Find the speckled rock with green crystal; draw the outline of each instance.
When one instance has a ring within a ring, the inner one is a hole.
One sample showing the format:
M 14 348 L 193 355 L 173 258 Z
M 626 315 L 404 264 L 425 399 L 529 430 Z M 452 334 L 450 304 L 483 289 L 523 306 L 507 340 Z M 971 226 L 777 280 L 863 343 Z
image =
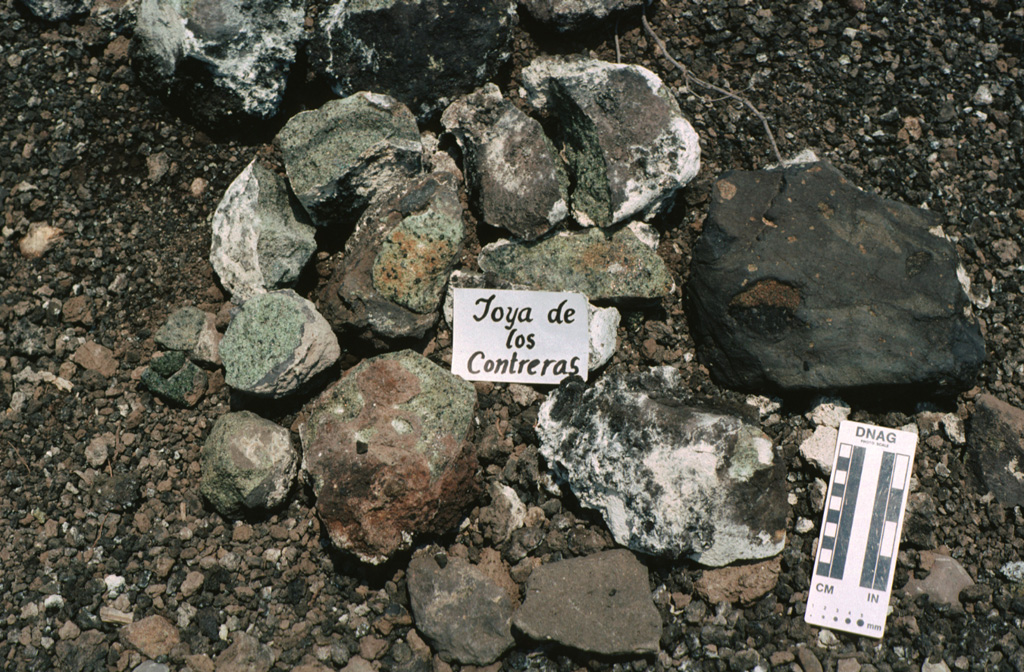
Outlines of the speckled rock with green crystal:
M 328 102 L 316 110 L 301 112 L 290 119 L 277 135 L 276 142 L 281 148 L 290 184 L 295 194 L 316 224 L 323 226 L 345 222 L 358 215 L 376 193 L 397 176 L 415 175 L 420 171 L 422 146 L 416 121 L 408 108 L 389 96 L 373 93 L 359 92 L 345 98 Z
M 479 268 L 501 280 L 518 287 L 547 291 L 573 291 L 582 293 L 591 301 L 607 301 L 654 300 L 671 293 L 674 283 L 663 260 L 628 227 L 614 232 L 596 229 L 556 235 L 534 242 L 499 241 L 482 248 L 478 258 Z
M 245 303 L 230 324 L 220 345 L 220 353 L 224 363 L 226 383 L 239 391 L 260 397 L 279 398 L 299 391 L 317 375 L 333 364 L 341 354 L 338 340 L 327 322 L 316 310 L 312 303 L 304 299 L 290 289 L 255 296 Z
M 224 414 L 217 419 L 203 448 L 200 492 L 222 515 L 234 516 L 249 510 L 270 509 L 282 504 L 291 488 L 297 472 L 298 457 L 288 430 L 249 411 Z
M 194 406 L 206 391 L 208 383 L 206 372 L 187 359 L 185 351 L 173 351 L 154 358 L 149 367 L 143 372 L 140 381 L 145 387 L 169 404 L 184 407 Z
M 422 336 L 436 322 L 448 277 L 460 254 L 466 233 L 456 179 L 451 173 L 437 172 L 406 181 L 397 189 L 376 199 L 360 219 L 353 234 L 346 243 L 344 257 L 339 260 L 321 299 L 325 314 L 337 330 L 361 331 L 368 328 L 375 334 L 387 339 Z
M 412 351 L 407 350 L 364 360 L 305 409 L 307 419 L 299 428 L 303 449 L 303 470 L 317 498 L 317 510 L 335 546 L 353 553 L 365 562 L 381 563 L 397 551 L 409 547 L 417 534 L 442 533 L 457 525 L 478 492 L 475 479 L 477 464 L 473 446 L 466 441 L 474 416 L 476 394 L 474 386 Z

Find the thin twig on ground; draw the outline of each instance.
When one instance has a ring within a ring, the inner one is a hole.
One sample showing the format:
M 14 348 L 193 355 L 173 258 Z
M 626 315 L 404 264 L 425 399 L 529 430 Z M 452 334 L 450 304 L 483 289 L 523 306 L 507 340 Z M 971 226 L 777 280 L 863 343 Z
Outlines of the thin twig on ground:
M 775 157 L 780 165 L 783 161 L 773 133 L 766 117 L 750 100 L 730 90 L 711 83 L 693 74 L 689 69 L 670 54 L 666 44 L 655 32 L 648 21 L 644 10 L 641 17 L 643 27 L 646 33 L 654 42 L 663 56 L 678 70 L 688 85 L 696 85 L 705 89 L 717 92 L 727 98 L 735 100 L 747 108 L 761 121 Z

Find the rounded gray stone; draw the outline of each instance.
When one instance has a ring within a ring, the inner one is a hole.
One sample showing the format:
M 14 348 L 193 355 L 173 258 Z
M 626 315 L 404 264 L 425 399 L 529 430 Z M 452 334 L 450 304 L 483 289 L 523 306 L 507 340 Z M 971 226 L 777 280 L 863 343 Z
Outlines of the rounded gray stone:
M 235 516 L 247 510 L 271 509 L 283 503 L 293 484 L 298 469 L 298 455 L 293 445 L 288 430 L 249 411 L 227 413 L 218 418 L 203 448 L 200 492 L 224 516 Z

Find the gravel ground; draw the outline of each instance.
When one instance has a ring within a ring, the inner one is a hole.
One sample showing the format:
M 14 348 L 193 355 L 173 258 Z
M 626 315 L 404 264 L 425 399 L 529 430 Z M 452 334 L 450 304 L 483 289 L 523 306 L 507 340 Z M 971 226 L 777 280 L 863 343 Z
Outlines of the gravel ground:
M 4 0 L 0 4 L 0 199 L 4 240 L 0 252 L 0 604 L 0 667 L 12 670 L 131 670 L 144 660 L 117 621 L 161 615 L 174 625 L 180 641 L 162 654 L 170 669 L 209 670 L 236 632 L 247 631 L 272 649 L 277 670 L 315 663 L 336 670 L 362 657 L 381 669 L 446 670 L 412 629 L 405 579 L 408 555 L 375 569 L 328 551 L 306 491 L 269 517 L 229 522 L 205 507 L 198 489 L 200 447 L 218 415 L 243 407 L 214 372 L 210 391 L 193 410 L 170 409 L 137 384 L 156 347 L 151 336 L 173 309 L 188 304 L 219 313 L 226 301 L 206 259 L 210 243 L 209 216 L 227 185 L 271 136 L 216 139 L 179 120 L 136 83 L 128 60 L 127 40 L 92 22 L 44 27 Z M 744 93 L 769 119 L 784 156 L 813 148 L 863 188 L 944 214 L 973 285 L 989 355 L 975 388 L 933 407 L 967 420 L 981 391 L 1024 407 L 1022 196 L 1024 10 L 1005 0 L 675 1 L 652 8 L 651 24 L 693 74 Z M 497 666 L 509 670 L 643 669 L 744 670 L 759 664 L 776 669 L 919 670 L 929 661 L 962 670 L 1024 670 L 1024 597 L 998 570 L 1024 548 L 1024 514 L 991 501 L 964 463 L 972 447 L 952 441 L 911 398 L 901 405 L 854 399 L 852 419 L 897 427 L 919 423 L 916 510 L 908 521 L 885 638 L 879 641 L 814 629 L 802 621 L 820 512 L 813 473 L 795 453 L 813 427 L 804 415 L 808 400 L 792 399 L 762 425 L 787 454 L 793 514 L 777 586 L 748 607 L 707 604 L 694 588 L 704 571 L 692 563 L 645 560 L 665 627 L 660 656 L 613 661 L 523 642 Z M 741 403 L 745 397 L 715 386 L 694 358 L 683 297 L 691 251 L 707 211 L 711 183 L 725 169 L 763 167 L 774 160 L 760 122 L 729 100 L 680 89 L 681 80 L 644 35 L 637 15 L 567 42 L 522 21 L 506 88 L 536 52 L 590 52 L 648 66 L 672 85 L 702 139 L 703 168 L 674 213 L 656 223 L 663 236 L 660 251 L 677 276 L 677 292 L 655 308 L 624 313 L 613 367 L 678 366 L 703 397 Z M 477 435 L 485 480 L 505 482 L 546 515 L 510 541 L 495 542 L 476 508 L 460 532 L 431 542 L 474 561 L 497 550 L 518 581 L 524 555 L 546 561 L 611 547 L 610 536 L 594 516 L 540 488 L 534 423 L 540 401 L 513 397 L 507 386 L 482 384 Z M 960 610 L 905 596 L 900 589 L 910 579 L 928 574 L 933 550 L 945 548 L 977 582 Z M 443 328 L 416 347 L 441 364 L 450 360 L 450 335 Z M 42 258 L 26 258 L 18 244 L 29 231 L 57 236 Z M 109 348 L 113 359 L 92 371 L 75 353 L 87 341 Z M 296 408 L 254 409 L 291 427 Z M 99 437 L 108 449 L 103 461 L 85 449 Z M 349 368 L 363 355 L 350 348 L 339 368 Z M 797 532 L 801 517 L 815 522 L 811 531 Z M 311 272 L 302 289 L 312 292 L 319 279 Z M 466 255 L 465 268 L 474 263 L 476 240 Z

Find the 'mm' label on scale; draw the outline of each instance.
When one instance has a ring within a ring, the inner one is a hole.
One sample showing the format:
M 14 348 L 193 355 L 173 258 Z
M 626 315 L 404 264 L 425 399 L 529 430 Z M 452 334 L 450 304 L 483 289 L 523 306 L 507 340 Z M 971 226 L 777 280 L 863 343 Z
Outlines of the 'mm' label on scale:
M 454 295 L 452 372 L 467 380 L 545 384 L 556 384 L 568 376 L 577 375 L 586 380 L 589 360 L 589 337 L 588 304 L 585 296 L 579 293 L 455 288 Z
M 883 635 L 906 505 L 917 437 L 914 433 L 846 421 L 840 426 L 816 557 L 814 562 L 804 621 L 814 625 L 879 638 Z

